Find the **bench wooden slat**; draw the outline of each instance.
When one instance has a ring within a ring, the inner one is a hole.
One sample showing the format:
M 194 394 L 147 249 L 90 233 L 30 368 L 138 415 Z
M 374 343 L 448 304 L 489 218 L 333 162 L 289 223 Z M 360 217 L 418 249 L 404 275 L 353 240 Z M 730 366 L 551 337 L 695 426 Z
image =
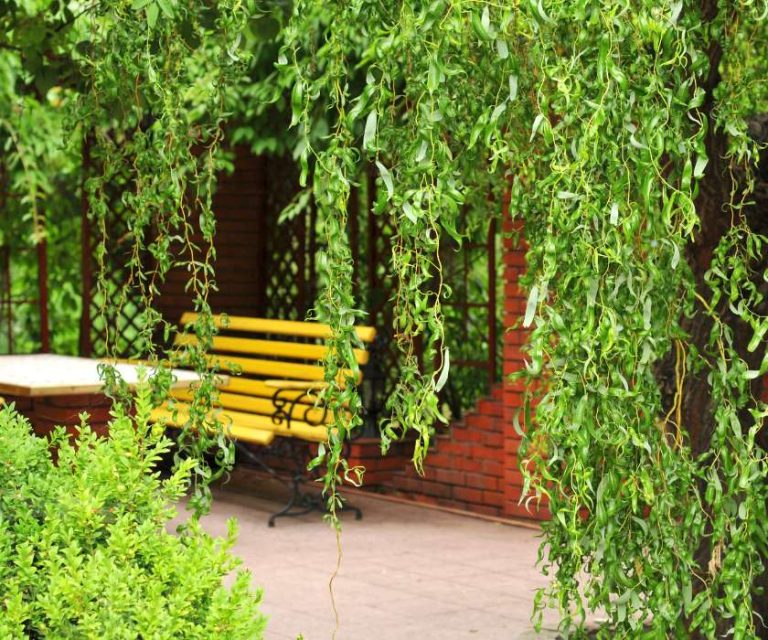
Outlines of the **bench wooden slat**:
M 289 429 L 285 421 L 275 425 L 270 416 L 254 414 L 232 410 L 214 410 L 210 415 L 220 421 L 226 433 L 233 438 L 261 444 L 270 444 L 271 438 L 265 443 L 261 441 L 265 436 L 265 431 L 273 436 L 291 437 L 318 443 L 327 441 L 327 429 L 323 426 L 314 426 L 300 420 L 292 420 Z M 189 418 L 189 405 L 182 402 L 176 402 L 171 406 L 167 404 L 153 412 L 153 419 L 157 420 L 165 418 L 166 423 L 175 426 L 182 426 Z M 173 419 L 173 412 L 177 413 L 177 419 Z
M 212 350 L 218 352 L 229 352 L 253 355 L 260 355 L 318 361 L 325 357 L 326 345 L 280 341 L 264 340 L 245 338 L 237 338 L 225 336 L 215 336 L 212 342 Z M 178 334 L 173 342 L 177 345 L 181 346 L 198 344 L 198 338 L 192 334 Z M 369 358 L 368 352 L 362 349 L 353 349 L 354 355 L 358 364 L 363 365 L 367 363 Z
M 259 380 L 255 380 L 239 377 L 231 376 L 225 388 L 227 392 L 237 393 L 262 397 L 271 399 L 275 394 L 279 387 L 267 383 L 270 381 Z M 301 395 L 302 390 L 286 391 L 281 393 L 281 397 L 291 400 L 295 399 Z M 314 404 L 314 398 L 304 398 L 298 401 L 304 404 Z
M 230 437 L 243 441 L 264 446 L 271 444 L 276 435 L 274 431 L 254 428 L 245 428 L 236 424 L 225 425 L 225 429 Z M 151 420 L 171 427 L 180 428 L 190 421 L 190 415 L 188 409 L 185 409 L 178 405 L 172 411 L 165 405 L 154 409 L 151 413 Z M 213 419 L 213 415 L 209 415 L 209 419 Z
M 229 392 L 262 397 L 272 399 L 279 389 L 281 398 L 291 401 L 295 400 L 299 403 L 304 404 L 314 405 L 317 397 L 312 391 L 320 391 L 328 385 L 323 381 L 261 380 L 256 380 L 240 377 L 229 377 L 225 390 Z
M 304 390 L 308 392 L 324 390 L 329 385 L 324 381 L 306 381 L 275 379 L 269 379 L 264 381 L 267 386 L 276 390 L 281 389 Z
M 214 315 L 214 322 L 216 327 L 231 331 L 236 331 L 295 336 L 326 339 L 332 337 L 332 332 L 329 325 L 315 322 L 279 320 L 238 316 L 228 316 L 226 327 L 221 315 Z M 367 326 L 356 326 L 355 330 L 361 341 L 368 343 L 374 340 L 376 333 L 375 327 Z M 182 327 L 193 323 L 198 319 L 198 314 L 193 312 L 187 312 L 182 315 L 181 321 Z
M 218 395 L 218 405 L 227 410 L 237 410 L 270 416 L 276 411 L 271 398 L 258 397 L 220 391 Z M 314 423 L 327 423 L 331 421 L 330 412 L 324 419 L 324 410 L 317 408 L 312 408 L 316 397 L 312 397 L 303 403 L 297 403 L 291 413 L 292 419 L 301 420 L 305 418 Z M 190 390 L 181 390 L 172 392 L 173 398 L 187 403 L 192 402 L 194 395 Z
M 239 368 L 243 373 L 281 378 L 309 380 L 314 380 L 323 375 L 323 368 L 318 365 L 310 365 L 243 357 L 223 355 L 209 355 L 205 357 L 210 366 L 215 366 L 224 371 L 230 371 Z
M 236 368 L 240 368 L 243 373 L 280 378 L 306 380 L 310 381 L 323 380 L 324 370 L 322 366 L 316 365 L 299 364 L 290 362 L 266 360 L 234 356 L 220 355 L 210 355 L 205 357 L 210 366 L 215 366 L 224 371 L 231 371 Z M 355 377 L 350 370 L 344 370 L 339 374 L 344 380 L 348 377 Z M 356 377 L 358 383 L 361 378 L 360 373 Z

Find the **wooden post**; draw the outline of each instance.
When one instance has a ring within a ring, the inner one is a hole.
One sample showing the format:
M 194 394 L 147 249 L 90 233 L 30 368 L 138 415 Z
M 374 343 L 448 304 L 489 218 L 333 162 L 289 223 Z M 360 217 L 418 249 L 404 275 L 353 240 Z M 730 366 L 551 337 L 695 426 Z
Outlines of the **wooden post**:
M 38 279 L 39 301 L 40 327 L 41 353 L 50 353 L 49 321 L 48 312 L 48 276 L 47 253 L 47 241 L 44 235 L 37 242 Z
M 92 261 L 90 229 L 88 210 L 88 201 L 85 183 L 90 165 L 90 140 L 87 136 L 83 141 L 82 160 L 81 199 L 81 249 L 82 309 L 80 323 L 79 350 L 81 356 L 90 357 L 92 348 L 90 336 L 91 332 L 91 306 L 92 284 Z
M 496 250 L 496 236 L 497 220 L 494 218 L 490 221 L 488 233 L 488 250 L 487 254 L 488 276 L 488 335 L 489 357 L 488 361 L 489 371 L 489 390 L 497 380 L 497 357 L 496 344 L 497 338 L 496 315 L 496 287 L 497 283 Z

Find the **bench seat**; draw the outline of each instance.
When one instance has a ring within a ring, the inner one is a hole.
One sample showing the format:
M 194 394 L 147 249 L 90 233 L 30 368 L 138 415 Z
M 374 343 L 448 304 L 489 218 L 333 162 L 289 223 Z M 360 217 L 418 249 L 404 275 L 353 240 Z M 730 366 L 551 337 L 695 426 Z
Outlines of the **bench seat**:
M 325 426 L 313 425 L 303 421 L 297 420 L 286 421 L 275 423 L 270 415 L 262 415 L 255 413 L 225 409 L 215 409 L 209 414 L 210 418 L 216 418 L 222 425 L 228 436 L 234 439 L 254 444 L 269 445 L 276 436 L 295 438 L 316 443 L 327 441 L 327 430 Z M 190 404 L 174 401 L 154 410 L 152 417 L 154 421 L 161 421 L 170 426 L 180 427 L 190 421 Z
M 275 432 L 272 428 L 264 429 L 260 428 L 250 420 L 255 417 L 251 414 L 241 414 L 240 416 L 224 415 L 217 409 L 208 416 L 211 421 L 215 418 L 223 424 L 226 432 L 229 437 L 236 440 L 264 446 L 270 445 L 275 437 Z M 172 406 L 166 403 L 152 411 L 151 419 L 166 426 L 180 428 L 191 421 L 189 409 L 189 405 L 181 403 L 176 403 Z

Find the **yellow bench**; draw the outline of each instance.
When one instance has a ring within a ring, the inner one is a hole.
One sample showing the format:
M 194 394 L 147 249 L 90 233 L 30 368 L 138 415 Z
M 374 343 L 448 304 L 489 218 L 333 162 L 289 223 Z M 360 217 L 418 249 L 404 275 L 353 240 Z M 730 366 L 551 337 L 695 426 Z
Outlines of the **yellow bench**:
M 213 318 L 219 333 L 215 336 L 207 357 L 209 365 L 230 375 L 228 383 L 220 388 L 217 406 L 210 417 L 221 423 L 227 434 L 235 441 L 268 446 L 278 437 L 318 443 L 327 441 L 327 425 L 332 419 L 326 407 L 320 403 L 317 393 L 325 387 L 323 367 L 320 362 L 326 352 L 325 340 L 331 336 L 331 326 L 320 323 L 219 315 Z M 180 427 L 189 422 L 193 391 L 188 389 L 172 391 L 172 400 L 153 411 L 152 419 L 170 426 Z M 353 377 L 362 382 L 362 368 L 368 363 L 369 353 L 364 349 L 354 349 L 354 358 L 360 370 L 340 372 L 344 378 Z M 375 327 L 361 326 L 355 329 L 361 344 L 371 344 L 376 336 Z M 186 332 L 176 335 L 176 346 L 194 345 L 198 341 L 195 335 Z M 197 320 L 197 314 L 189 312 L 182 315 L 181 324 L 185 329 Z

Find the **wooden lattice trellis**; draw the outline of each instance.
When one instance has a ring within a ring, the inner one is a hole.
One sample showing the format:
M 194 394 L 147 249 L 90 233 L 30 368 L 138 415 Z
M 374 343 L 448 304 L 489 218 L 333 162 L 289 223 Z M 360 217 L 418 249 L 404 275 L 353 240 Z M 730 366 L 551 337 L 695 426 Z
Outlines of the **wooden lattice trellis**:
M 350 206 L 350 239 L 355 267 L 355 292 L 363 309 L 369 313 L 366 323 L 377 327 L 378 332 L 376 353 L 379 371 L 385 393 L 394 387 L 399 375 L 399 351 L 394 339 L 392 299 L 395 291 L 395 283 L 390 270 L 392 247 L 391 242 L 395 231 L 394 220 L 386 213 L 377 213 L 375 209 L 376 195 L 375 175 L 372 171 L 367 174 L 363 187 L 353 191 Z
M 109 212 L 109 217 L 105 222 L 108 232 L 104 235 L 97 226 L 84 215 L 83 224 L 84 268 L 84 301 L 81 325 L 81 353 L 98 357 L 114 356 L 127 358 L 141 356 L 147 351 L 142 333 L 144 318 L 144 305 L 139 291 L 126 285 L 130 277 L 129 266 L 131 252 L 130 229 L 127 221 L 129 213 L 117 209 Z M 103 274 L 96 258 L 98 247 L 103 241 L 105 245 Z
M 83 307 L 80 330 L 80 355 L 100 357 L 111 356 L 123 358 L 135 358 L 145 356 L 148 348 L 142 333 L 145 309 L 140 291 L 128 285 L 130 277 L 130 264 L 133 248 L 133 239 L 129 223 L 131 212 L 126 209 L 121 200 L 122 192 L 130 187 L 128 173 L 116 173 L 104 187 L 111 205 L 103 222 L 92 220 L 89 214 L 85 181 L 93 170 L 98 175 L 98 159 L 91 158 L 91 140 L 85 140 L 83 160 L 83 177 L 81 206 L 83 297 Z
M 444 281 L 450 285 L 453 293 L 451 298 L 442 302 L 446 324 L 446 342 L 452 353 L 452 375 L 443 394 L 455 414 L 460 414 L 462 404 L 466 406 L 480 394 L 487 393 L 491 385 L 498 380 L 501 344 L 498 339 L 501 320 L 496 305 L 499 266 L 496 261 L 497 225 L 492 221 L 487 229 L 477 229 L 461 245 L 447 238 L 442 242 L 441 257 Z M 394 341 L 392 324 L 395 281 L 389 269 L 396 222 L 389 213 L 375 211 L 376 193 L 375 172 L 370 172 L 363 187 L 352 192 L 349 228 L 355 266 L 355 289 L 361 305 L 370 314 L 366 322 L 377 327 L 380 339 L 377 354 L 386 395 L 398 381 L 400 353 Z M 456 386 L 463 386 L 468 392 L 464 392 Z
M 441 261 L 444 281 L 450 284 L 452 295 L 442 302 L 445 324 L 446 342 L 451 354 L 451 365 L 452 373 L 442 394 L 443 399 L 449 404 L 454 415 L 461 415 L 462 409 L 472 404 L 476 398 L 488 393 L 492 385 L 500 379 L 501 352 L 502 346 L 498 338 L 501 333 L 502 318 L 496 304 L 500 265 L 496 263 L 497 224 L 491 219 L 488 228 L 475 228 L 460 245 L 452 239 L 444 239 L 441 248 Z
M 298 176 L 294 163 L 283 162 L 270 162 L 267 168 L 269 188 L 266 192 L 264 213 L 266 219 L 264 281 L 264 313 L 266 317 L 297 320 L 304 319 L 314 304 L 315 294 L 316 212 L 313 206 L 291 219 L 279 223 L 280 214 L 297 192 Z

